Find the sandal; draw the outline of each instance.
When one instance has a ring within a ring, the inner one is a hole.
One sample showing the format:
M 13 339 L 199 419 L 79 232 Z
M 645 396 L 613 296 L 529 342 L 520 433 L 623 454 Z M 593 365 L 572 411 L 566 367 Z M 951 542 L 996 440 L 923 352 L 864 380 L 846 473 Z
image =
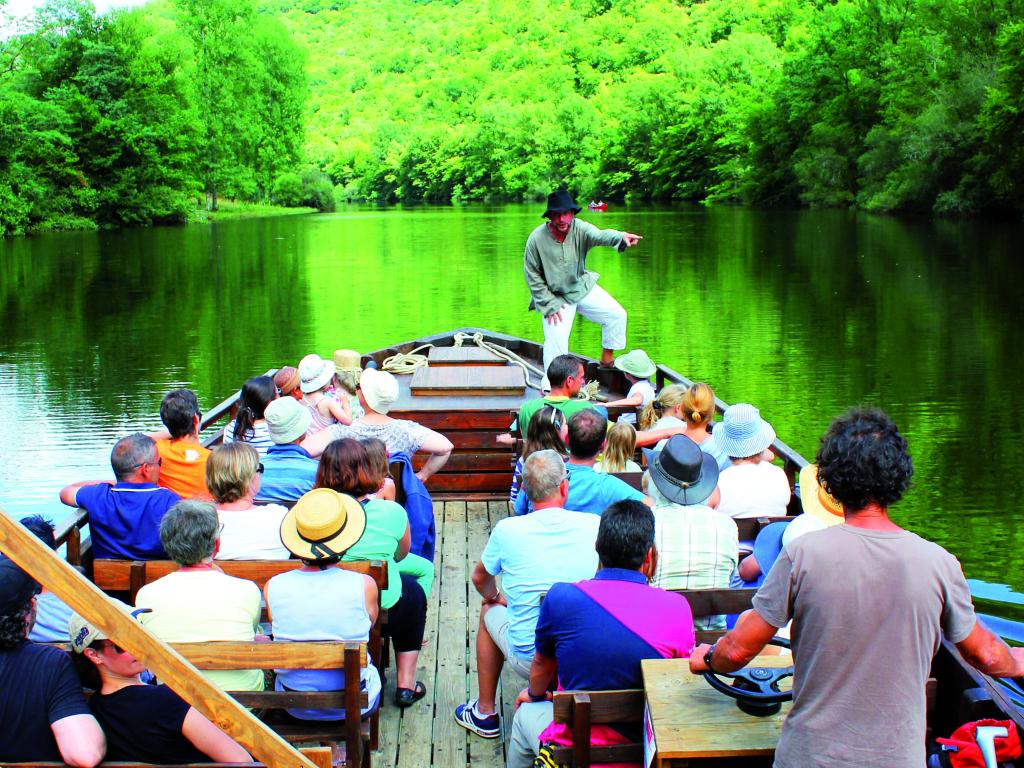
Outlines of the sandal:
M 395 704 L 402 708 L 408 707 L 420 700 L 426 695 L 427 691 L 426 686 L 418 680 L 415 685 L 415 689 L 403 688 L 396 688 L 395 697 Z

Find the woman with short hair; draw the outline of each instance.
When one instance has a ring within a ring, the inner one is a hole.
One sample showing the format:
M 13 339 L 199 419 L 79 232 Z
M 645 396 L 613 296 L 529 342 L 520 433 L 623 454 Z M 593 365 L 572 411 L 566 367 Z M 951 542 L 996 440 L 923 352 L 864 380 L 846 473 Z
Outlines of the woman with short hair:
M 237 442 L 216 447 L 208 458 L 206 466 L 206 482 L 214 501 L 222 528 L 217 560 L 264 560 L 289 559 L 290 553 L 281 543 L 279 532 L 281 523 L 288 511 L 286 507 L 278 504 L 256 505 L 254 499 L 259 491 L 263 467 L 257 451 L 247 443 Z
M 253 641 L 258 630 L 261 604 L 261 592 L 254 582 L 225 575 L 213 562 L 218 549 L 220 525 L 214 504 L 187 499 L 175 505 L 164 515 L 160 525 L 160 539 L 168 555 L 179 565 L 179 569 L 141 588 L 136 595 L 136 607 L 152 609 L 139 617 L 140 621 L 164 642 Z M 264 678 L 261 669 L 245 670 L 213 670 L 202 672 L 208 679 L 225 690 L 256 691 L 264 689 Z

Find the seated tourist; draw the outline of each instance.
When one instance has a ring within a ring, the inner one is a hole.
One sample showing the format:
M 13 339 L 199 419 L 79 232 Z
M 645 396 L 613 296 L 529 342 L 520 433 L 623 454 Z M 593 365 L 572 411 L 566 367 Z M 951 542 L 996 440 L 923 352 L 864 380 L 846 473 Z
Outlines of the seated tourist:
M 89 707 L 102 728 L 107 740 L 107 760 L 132 761 L 156 763 L 252 762 L 250 755 L 224 732 L 165 685 L 146 685 L 139 676 L 146 670 L 144 665 L 109 639 L 96 627 L 77 614 L 73 614 L 65 633 L 65 640 L 69 639 L 82 683 L 95 691 L 89 701 Z
M 373 472 L 382 479 L 381 486 L 377 492 L 370 494 L 369 498 L 396 501 L 397 491 L 394 480 L 390 475 L 389 457 L 386 445 L 380 440 L 376 438 L 367 438 L 360 441 L 365 448 Z
M 47 643 L 66 641 L 68 621 L 73 611 L 54 593 L 43 587 L 36 598 L 36 610 L 35 621 L 29 635 L 30 641 Z M 53 550 L 57 548 L 53 523 L 40 515 L 34 515 L 20 519 L 20 523 Z
M 390 454 L 404 453 L 411 458 L 417 451 L 430 454 L 426 464 L 415 474 L 423 483 L 447 462 L 453 448 L 452 443 L 443 435 L 413 421 L 395 419 L 387 415 L 399 395 L 399 384 L 391 373 L 368 368 L 360 376 L 358 392 L 360 403 L 365 411 L 365 415 L 348 426 L 336 424 L 307 439 L 303 444 L 312 456 L 319 456 L 330 442 L 336 439 L 347 438 L 363 439 L 370 437 L 378 438 L 385 443 Z
M 213 562 L 219 542 L 219 524 L 213 503 L 188 500 L 177 503 L 164 517 L 160 525 L 160 537 L 167 554 L 180 566 L 178 570 L 142 587 L 136 595 L 136 607 L 152 609 L 140 615 L 139 621 L 164 642 L 252 641 L 258 629 L 261 604 L 261 592 L 253 582 L 225 575 Z M 202 672 L 212 682 L 229 691 L 257 691 L 263 689 L 264 679 L 261 669 L 246 670 L 212 670 Z
M 348 399 L 344 398 L 340 401 L 328 395 L 325 390 L 334 383 L 336 369 L 333 361 L 325 360 L 315 353 L 304 357 L 299 364 L 302 394 L 301 403 L 309 410 L 311 417 L 308 435 L 312 436 L 332 425 L 340 423 L 346 425 L 353 421 Z
M 637 349 L 615 358 L 613 366 L 622 372 L 631 386 L 625 398 L 606 403 L 606 407 L 632 407 L 632 411 L 623 414 L 617 421 L 635 426 L 637 422 L 637 413 L 642 410 L 655 399 L 656 394 L 654 384 L 649 380 L 656 372 L 656 366 L 644 350 Z
M 518 677 L 528 679 L 534 651 L 534 635 L 542 597 L 557 582 L 572 582 L 593 577 L 598 565 L 594 546 L 600 521 L 599 516 L 566 511 L 565 506 L 570 489 L 566 466 L 559 454 L 551 450 L 541 450 L 532 454 L 524 464 L 523 493 L 532 501 L 533 513 L 524 517 L 512 517 L 497 522 L 472 575 L 473 584 L 483 600 L 476 640 L 478 698 L 458 706 L 453 714 L 460 725 L 485 738 L 497 738 L 500 734 L 500 720 L 495 701 L 497 683 L 506 660 Z M 496 582 L 501 576 L 501 590 Z
M 329 387 L 328 392 L 338 400 L 348 399 L 352 420 L 362 418 L 365 412 L 359 401 L 357 393 L 362 370 L 361 365 L 361 356 L 358 352 L 348 349 L 338 349 L 333 352 L 333 361 L 335 365 L 335 375 L 333 393 Z
M 274 444 L 265 420 L 265 409 L 277 396 L 277 389 L 272 378 L 268 376 L 261 376 L 248 379 L 241 389 L 238 411 L 235 418 L 225 428 L 222 442 L 226 444 L 238 441 L 247 443 L 256 449 L 261 456 L 265 455 L 270 446 Z
M 205 483 L 205 463 L 210 451 L 201 445 L 199 434 L 201 426 L 201 414 L 196 396 L 190 389 L 176 389 L 166 394 L 160 406 L 160 416 L 167 432 L 153 434 L 162 462 L 161 471 L 158 484 L 177 493 L 183 498 L 210 498 Z
M 683 596 L 647 586 L 659 555 L 654 543 L 655 523 L 650 509 L 637 501 L 618 501 L 601 515 L 596 544 L 600 568 L 593 579 L 552 585 L 540 607 L 528 685 L 517 698 L 508 757 L 508 768 L 530 768 L 543 743 L 572 745 L 572 731 L 568 726 L 552 724 L 551 688 L 556 681 L 560 690 L 613 690 L 642 688 L 641 659 L 687 658 L 696 642 L 690 608 Z M 612 725 L 592 725 L 591 744 L 619 744 L 640 740 L 639 727 L 628 738 Z
M 395 502 L 378 499 L 370 500 L 367 496 L 380 488 L 380 477 L 372 469 L 365 448 L 357 440 L 343 439 L 331 443 L 323 455 L 317 477 L 317 487 L 330 489 L 365 501 L 366 529 L 361 538 L 350 547 L 342 559 L 348 561 L 364 561 L 381 560 L 388 564 L 388 585 L 381 594 L 381 607 L 388 611 L 388 627 L 396 657 L 396 703 L 401 707 L 410 706 L 426 694 L 426 686 L 415 679 L 416 665 L 423 638 L 426 620 L 426 594 L 414 576 L 402 572 L 400 564 L 408 555 L 410 543 L 410 526 L 404 509 Z
M 520 432 L 525 432 L 535 413 L 544 406 L 549 406 L 561 412 L 567 418 L 584 409 L 595 409 L 595 404 L 589 400 L 578 399 L 577 395 L 585 383 L 585 368 L 583 363 L 576 355 L 564 354 L 554 358 L 547 368 L 547 377 L 551 388 L 547 394 L 539 398 L 527 400 L 520 408 L 516 423 Z
M 291 398 L 281 397 L 267 406 L 265 413 L 269 433 L 274 443 L 268 450 L 262 461 L 264 468 L 255 501 L 259 503 L 273 503 L 292 504 L 314 487 L 318 464 L 301 445 L 310 422 L 310 413 L 303 405 Z
M 636 448 L 636 431 L 632 423 L 620 420 L 609 427 L 601 459 L 594 464 L 594 471 L 600 473 L 637 473 L 642 471 L 641 467 L 633 459 Z
M 593 408 L 576 413 L 568 419 L 569 458 L 567 465 L 569 476 L 569 492 L 565 508 L 570 511 L 585 512 L 599 515 L 609 506 L 617 501 L 631 499 L 650 502 L 645 496 L 619 478 L 593 471 L 596 458 L 604 446 L 607 429 L 607 419 Z M 515 514 L 526 514 L 530 509 L 529 499 L 520 494 L 515 504 Z
M 281 538 L 289 550 L 302 560 L 303 568 L 274 576 L 266 584 L 264 593 L 276 640 L 367 642 L 378 612 L 378 589 L 372 577 L 335 567 L 343 554 L 365 533 L 367 512 L 354 498 L 326 489 L 317 489 L 303 496 L 288 514 L 281 529 Z M 345 686 L 344 669 L 324 670 L 280 670 L 275 677 L 276 691 L 342 691 Z M 377 669 L 371 663 L 362 670 L 362 686 L 368 696 L 368 705 L 362 713 L 373 712 L 379 705 L 381 682 Z M 288 709 L 290 716 L 306 720 L 344 720 L 344 709 Z M 326 539 L 321 537 L 325 530 L 337 533 Z
M 641 429 L 656 431 L 668 428 L 683 427 L 682 434 L 688 437 L 704 451 L 716 457 L 720 471 L 729 465 L 729 459 L 717 446 L 709 430 L 714 419 L 716 404 L 716 398 L 710 386 L 701 381 L 687 386 L 676 384 L 665 387 L 645 409 L 640 418 Z M 660 450 L 668 438 L 657 441 L 655 448 Z
M 221 526 L 217 560 L 272 560 L 289 559 L 290 553 L 280 542 L 280 525 L 288 510 L 280 504 L 255 505 L 254 500 L 260 488 L 260 481 L 263 465 L 255 448 L 243 441 L 215 447 L 206 464 L 207 485 L 212 495 Z
M 28 636 L 33 619 L 35 598 L 40 586 L 8 558 L 0 555 L 0 762 L 54 761 L 81 768 L 91 768 L 101 762 L 105 751 L 104 735 L 88 707 L 77 675 L 66 652 L 55 647 L 29 642 Z
M 553 450 L 566 458 L 568 456 L 566 444 L 568 432 L 567 418 L 562 411 L 550 405 L 545 405 L 535 411 L 528 424 L 522 451 L 516 462 L 513 473 L 513 480 L 510 492 L 510 500 L 514 505 L 520 493 L 523 465 L 528 456 L 539 450 Z
M 137 433 L 117 441 L 111 455 L 111 465 L 117 482 L 113 485 L 107 481 L 96 483 L 85 481 L 67 486 L 60 491 L 60 499 L 65 505 L 83 507 L 88 513 L 94 557 L 135 560 L 158 559 L 166 557 L 159 535 L 160 522 L 167 510 L 180 500 L 178 494 L 157 485 L 161 471 L 161 460 L 154 441 L 145 434 Z
M 768 422 L 762 419 L 757 408 L 749 404 L 739 403 L 731 406 L 725 411 L 722 424 L 715 429 L 713 436 L 716 446 L 730 458 L 730 465 L 721 472 L 718 484 L 721 495 L 718 511 L 734 518 L 785 516 L 791 493 L 788 479 L 783 469 L 771 463 L 775 456 L 769 449 L 775 438 L 775 431 Z
M 671 437 L 662 451 L 647 451 L 650 480 L 647 491 L 653 500 L 658 558 L 652 581 L 652 585 L 665 589 L 728 588 L 738 560 L 738 533 L 736 523 L 712 508 L 717 499 L 718 466 L 713 457 L 703 451 L 687 437 L 680 435 Z M 724 617 L 716 616 L 699 620 L 699 629 L 721 629 L 725 627 Z
M 277 372 L 274 377 L 274 382 L 280 397 L 292 397 L 293 399 L 300 400 L 302 395 L 300 384 L 301 380 L 297 368 L 290 366 L 282 366 Z

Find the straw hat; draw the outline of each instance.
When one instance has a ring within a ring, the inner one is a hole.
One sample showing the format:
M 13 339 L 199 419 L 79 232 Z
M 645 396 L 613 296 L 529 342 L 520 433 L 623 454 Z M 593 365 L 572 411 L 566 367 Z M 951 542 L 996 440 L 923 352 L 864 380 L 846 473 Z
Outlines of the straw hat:
M 308 408 L 291 397 L 282 397 L 274 400 L 266 406 L 264 416 L 271 439 L 277 444 L 288 444 L 305 435 L 309 428 L 311 421 L 311 414 Z
M 396 378 L 390 373 L 369 368 L 362 372 L 359 383 L 359 387 L 369 408 L 378 413 L 386 414 L 399 396 L 399 386 Z
M 728 407 L 723 416 L 723 421 L 713 432 L 717 445 L 727 457 L 744 458 L 757 455 L 770 446 L 776 437 L 776 433 L 769 423 L 760 417 L 759 410 L 751 404 L 739 403 Z
M 801 493 L 801 503 L 805 514 L 815 517 L 828 526 L 843 524 L 845 520 L 842 504 L 832 496 L 825 491 L 817 480 L 817 464 L 807 464 L 801 470 L 799 476 L 799 482 Z
M 301 389 L 303 393 L 315 392 L 328 384 L 335 374 L 335 364 L 331 361 L 325 361 L 317 354 L 311 354 L 304 357 L 300 362 L 298 368 L 301 381 Z
M 701 503 L 711 496 L 717 486 L 719 475 L 717 460 L 684 435 L 672 436 L 660 451 L 644 450 L 651 478 L 662 495 L 669 500 L 682 505 L 693 505 Z
M 361 357 L 359 353 L 353 350 L 345 349 L 334 350 L 333 357 L 333 361 L 335 366 L 338 371 L 352 369 L 361 370 Z
M 644 350 L 637 349 L 614 359 L 614 366 L 618 369 L 639 379 L 646 379 L 654 375 L 656 371 L 656 366 Z
M 280 391 L 280 395 L 290 395 L 300 384 L 300 378 L 298 370 L 294 367 L 290 366 L 283 366 L 277 372 L 274 377 L 274 383 Z
M 361 538 L 366 526 L 366 513 L 362 505 L 354 498 L 327 488 L 317 488 L 303 495 L 282 520 L 280 532 L 282 542 L 287 549 L 300 558 L 310 560 L 324 559 L 343 554 Z

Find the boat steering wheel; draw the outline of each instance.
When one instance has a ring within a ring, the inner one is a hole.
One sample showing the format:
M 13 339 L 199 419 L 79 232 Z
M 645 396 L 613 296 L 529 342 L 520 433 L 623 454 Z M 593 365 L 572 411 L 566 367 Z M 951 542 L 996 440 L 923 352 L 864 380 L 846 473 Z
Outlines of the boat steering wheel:
M 731 673 L 716 673 L 709 670 L 704 673 L 704 677 L 711 686 L 722 693 L 737 700 L 737 705 L 740 710 L 755 716 L 769 716 L 778 712 L 783 702 L 792 700 L 792 690 L 780 690 L 778 686 L 780 681 L 794 675 L 794 669 L 792 665 L 786 667 L 766 667 L 748 666 Z M 791 643 L 785 638 L 775 637 L 767 644 L 788 649 Z

